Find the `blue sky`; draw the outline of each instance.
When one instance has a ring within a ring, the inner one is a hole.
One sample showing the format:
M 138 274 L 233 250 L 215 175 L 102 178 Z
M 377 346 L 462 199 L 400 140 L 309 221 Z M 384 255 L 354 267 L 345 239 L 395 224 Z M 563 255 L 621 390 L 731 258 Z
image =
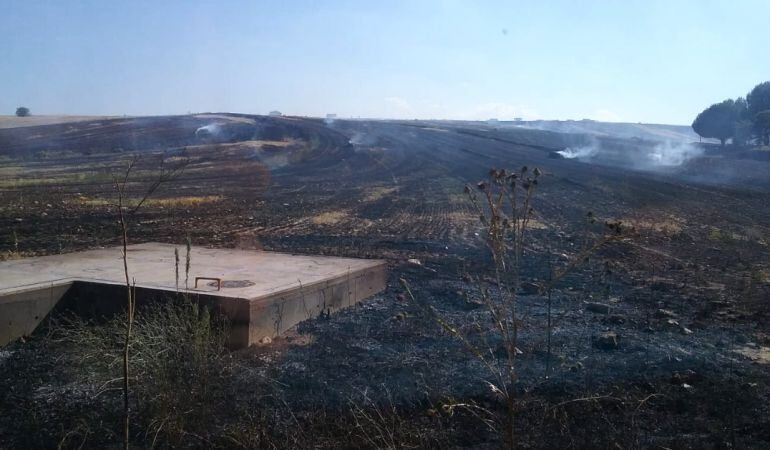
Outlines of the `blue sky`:
M 331 112 L 346 117 L 481 119 L 523 117 L 529 119 L 581 119 L 688 124 L 702 108 L 725 98 L 745 95 L 755 84 L 770 79 L 768 20 L 770 1 L 651 1 L 310 1 L 28 1 L 0 0 L 0 114 L 10 114 L 21 104 L 40 114 L 91 114 L 140 115 L 216 111 L 263 113 L 276 109 L 288 114 L 321 116 Z

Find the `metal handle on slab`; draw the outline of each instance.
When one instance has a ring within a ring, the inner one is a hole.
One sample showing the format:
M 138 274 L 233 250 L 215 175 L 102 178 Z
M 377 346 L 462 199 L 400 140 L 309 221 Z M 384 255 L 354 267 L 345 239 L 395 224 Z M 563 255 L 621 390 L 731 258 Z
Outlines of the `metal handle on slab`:
M 198 281 L 201 280 L 205 280 L 216 281 L 217 283 L 217 291 L 221 290 L 221 282 L 222 282 L 221 278 L 209 277 L 195 277 L 194 285 L 196 289 L 198 286 Z

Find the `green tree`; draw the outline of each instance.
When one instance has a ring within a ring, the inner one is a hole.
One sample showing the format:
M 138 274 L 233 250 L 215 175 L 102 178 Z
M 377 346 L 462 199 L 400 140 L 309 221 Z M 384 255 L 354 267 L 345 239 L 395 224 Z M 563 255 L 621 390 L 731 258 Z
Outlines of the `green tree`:
M 755 128 L 758 132 L 764 145 L 770 145 L 770 109 L 761 111 L 755 115 L 754 120 L 754 124 Z
M 748 109 L 748 104 L 747 100 L 742 97 L 738 97 L 734 102 L 734 106 L 736 115 L 738 120 L 743 120 L 750 119 L 750 115 Z
M 736 117 L 735 129 L 732 139 L 733 144 L 739 147 L 744 146 L 751 140 L 753 132 L 753 125 L 750 114 L 749 115 L 747 102 L 744 98 L 740 97 L 735 100 L 734 105 Z
M 766 81 L 755 86 L 750 93 L 747 94 L 746 99 L 749 114 L 753 117 L 761 111 L 770 110 L 770 81 Z
M 741 115 L 741 109 L 744 103 L 740 98 L 738 103 L 730 98 L 720 103 L 714 104 L 707 108 L 698 115 L 692 125 L 693 130 L 702 137 L 719 139 L 723 147 L 727 139 L 731 138 L 735 135 L 736 127 Z
M 746 146 L 752 139 L 754 135 L 754 125 L 751 120 L 745 119 L 741 119 L 736 123 L 734 135 L 732 139 L 734 145 L 741 147 Z
M 746 96 L 749 117 L 751 118 L 755 130 L 760 136 L 761 141 L 766 145 L 770 145 L 770 132 L 764 122 L 767 117 L 761 113 L 770 110 L 770 81 L 766 81 L 755 86 L 750 93 Z
M 19 117 L 26 117 L 30 115 L 30 111 L 29 108 L 21 106 L 23 107 L 17 107 L 15 114 Z

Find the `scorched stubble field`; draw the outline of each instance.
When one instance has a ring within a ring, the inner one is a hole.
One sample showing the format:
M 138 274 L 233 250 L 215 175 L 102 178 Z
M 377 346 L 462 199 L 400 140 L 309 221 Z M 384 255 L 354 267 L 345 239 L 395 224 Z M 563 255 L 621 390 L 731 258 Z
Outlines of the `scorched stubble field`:
M 98 119 L 50 125 L 0 129 L 0 255 L 8 259 L 119 244 L 112 181 L 134 154 L 139 158 L 129 185 L 138 193 L 151 180 L 162 158 L 167 165 L 184 164 L 184 172 L 145 203 L 130 226 L 132 243 L 155 241 L 212 246 L 387 259 L 391 271 L 388 291 L 355 308 L 304 323 L 285 337 L 239 352 L 219 352 L 204 372 L 215 387 L 205 390 L 206 412 L 180 413 L 183 402 L 166 410 L 137 412 L 136 441 L 174 446 L 308 447 L 496 446 L 502 411 L 480 362 L 404 295 L 399 279 L 407 280 L 416 296 L 470 336 L 487 313 L 477 299 L 475 278 L 490 279 L 492 266 L 479 220 L 462 190 L 487 177 L 490 168 L 541 169 L 523 262 L 524 285 L 548 283 L 550 268 L 572 262 L 605 221 L 622 220 L 625 236 L 601 248 L 556 285 L 551 297 L 552 352 L 546 352 L 547 299 L 535 289 L 522 290 L 517 427 L 521 447 L 767 447 L 770 443 L 770 332 L 768 326 L 770 283 L 770 185 L 765 181 L 770 159 L 755 155 L 727 154 L 705 144 L 706 152 L 676 167 L 638 168 L 618 158 L 588 162 L 556 157 L 554 152 L 586 145 L 592 138 L 504 124 L 465 122 L 316 120 L 306 118 L 210 114 L 186 116 Z M 120 441 L 115 394 L 79 372 L 52 324 L 30 338 L 0 351 L 0 404 L 6 413 L 0 421 L 0 441 L 13 448 L 98 446 Z M 603 147 L 641 153 L 653 145 L 642 139 L 601 137 Z M 608 347 L 598 338 L 614 331 L 618 342 Z

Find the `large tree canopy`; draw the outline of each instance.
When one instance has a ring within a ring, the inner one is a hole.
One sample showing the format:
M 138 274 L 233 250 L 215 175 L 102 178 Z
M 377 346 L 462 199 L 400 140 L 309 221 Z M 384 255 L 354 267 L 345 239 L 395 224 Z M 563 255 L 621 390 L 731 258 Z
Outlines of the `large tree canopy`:
M 709 107 L 698 115 L 692 125 L 693 130 L 702 137 L 719 139 L 723 147 L 727 139 L 732 138 L 735 134 L 737 125 L 739 121 L 744 114 L 745 102 L 740 98 L 738 102 L 731 99 L 727 99 L 720 103 L 714 104 Z
M 770 110 L 770 80 L 756 85 L 749 94 L 748 93 L 746 99 L 748 106 L 749 113 L 752 118 L 762 111 Z
M 21 106 L 23 107 L 17 107 L 15 114 L 19 117 L 25 117 L 30 115 L 30 111 L 29 108 Z
M 757 138 L 766 145 L 770 145 L 770 80 L 757 85 L 747 94 L 746 98 L 739 98 L 735 100 L 728 100 L 712 105 L 699 114 L 692 125 L 694 131 L 702 137 L 719 139 L 724 147 L 726 140 L 732 138 L 733 143 L 738 146 L 743 146 Z
M 770 145 L 770 109 L 768 109 L 757 113 L 754 118 L 754 125 L 756 129 L 759 133 L 761 137 L 762 141 L 765 145 Z
M 770 81 L 757 84 L 747 96 L 748 111 L 754 127 L 755 132 L 759 134 L 760 138 L 765 145 L 770 144 L 770 124 L 768 124 L 768 114 L 770 114 Z

